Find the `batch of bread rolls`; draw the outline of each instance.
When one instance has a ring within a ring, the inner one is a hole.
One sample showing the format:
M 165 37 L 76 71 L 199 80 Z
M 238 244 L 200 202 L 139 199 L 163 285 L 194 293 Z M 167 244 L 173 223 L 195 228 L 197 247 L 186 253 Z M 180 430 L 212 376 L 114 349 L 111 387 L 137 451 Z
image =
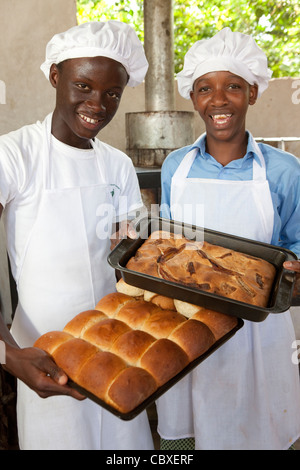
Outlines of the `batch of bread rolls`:
M 44 334 L 36 341 L 35 346 L 49 353 L 57 364 L 63 369 L 72 381 L 119 413 L 127 415 L 195 360 L 206 352 L 221 338 L 237 326 L 237 318 L 152 293 L 127 284 L 121 279 L 117 284 L 117 292 L 109 294 L 100 300 L 95 309 L 79 313 L 68 323 L 62 331 L 55 331 Z

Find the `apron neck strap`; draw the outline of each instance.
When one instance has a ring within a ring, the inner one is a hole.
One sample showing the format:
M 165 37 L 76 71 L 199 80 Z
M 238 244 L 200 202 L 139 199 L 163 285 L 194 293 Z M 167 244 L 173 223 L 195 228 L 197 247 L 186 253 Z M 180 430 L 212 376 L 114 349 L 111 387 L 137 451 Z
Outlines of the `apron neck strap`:
M 43 164 L 43 189 L 51 189 L 51 157 L 50 159 L 51 151 L 51 131 L 52 119 L 53 113 L 50 113 L 45 119 L 42 124 L 43 128 L 42 156 Z M 107 182 L 108 180 L 103 167 L 101 155 L 101 151 L 98 146 L 96 142 L 92 140 L 91 143 L 96 155 L 97 161 L 98 170 L 101 177 L 102 181 Z
M 187 178 L 189 171 L 192 166 L 196 156 L 199 150 L 199 142 L 205 134 L 202 134 L 194 143 L 191 150 L 186 154 L 182 160 L 172 178 Z M 258 181 L 262 181 L 266 180 L 266 169 L 265 160 L 261 151 L 257 143 L 249 133 L 249 139 L 251 138 L 255 153 L 258 157 L 259 161 L 258 162 L 254 155 L 253 160 L 253 180 Z
M 42 125 L 43 129 L 42 154 L 41 156 L 43 161 L 43 185 L 44 189 L 50 188 L 51 171 L 50 170 L 50 151 L 51 135 L 51 131 L 52 117 L 53 113 L 50 113 L 45 119 Z
M 258 156 L 259 162 L 257 160 L 254 155 L 253 160 L 253 180 L 258 181 L 262 181 L 266 180 L 266 167 L 265 160 L 261 151 L 256 141 L 252 138 L 252 144 L 254 148 L 256 155 Z

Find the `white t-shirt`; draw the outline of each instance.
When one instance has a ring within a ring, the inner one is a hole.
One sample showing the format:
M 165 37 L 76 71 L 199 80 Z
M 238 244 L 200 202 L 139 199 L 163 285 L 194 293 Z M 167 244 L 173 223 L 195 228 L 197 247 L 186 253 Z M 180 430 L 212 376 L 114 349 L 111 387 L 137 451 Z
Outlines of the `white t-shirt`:
M 44 149 L 42 126 L 41 121 L 25 127 L 0 137 L 0 202 L 4 208 L 3 217 L 6 231 L 8 251 L 10 255 L 13 275 L 15 275 L 19 266 L 38 212 L 40 202 L 45 183 L 42 153 Z M 142 206 L 142 202 L 137 177 L 131 159 L 124 153 L 96 139 L 95 145 L 101 156 L 101 166 L 98 165 L 95 149 L 85 150 L 70 147 L 51 136 L 50 168 L 46 180 L 47 189 L 61 189 L 105 183 L 110 185 L 116 220 L 125 218 L 128 213 L 136 210 Z

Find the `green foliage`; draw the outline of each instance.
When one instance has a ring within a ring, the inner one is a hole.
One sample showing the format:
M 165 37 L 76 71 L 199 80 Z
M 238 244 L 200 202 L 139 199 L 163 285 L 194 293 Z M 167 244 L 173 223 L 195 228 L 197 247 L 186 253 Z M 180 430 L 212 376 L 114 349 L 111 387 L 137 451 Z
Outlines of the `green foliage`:
M 253 35 L 258 44 L 267 54 L 269 65 L 273 72 L 273 77 L 300 76 L 300 62 L 299 47 L 300 39 L 300 6 L 298 0 L 280 0 L 276 2 L 269 0 L 174 0 L 174 48 L 175 74 L 181 70 L 185 53 L 196 40 L 210 37 L 223 28 L 228 26 L 233 30 Z M 94 20 L 117 19 L 132 24 L 141 40 L 143 41 L 143 0 L 77 0 L 78 10 L 78 23 Z

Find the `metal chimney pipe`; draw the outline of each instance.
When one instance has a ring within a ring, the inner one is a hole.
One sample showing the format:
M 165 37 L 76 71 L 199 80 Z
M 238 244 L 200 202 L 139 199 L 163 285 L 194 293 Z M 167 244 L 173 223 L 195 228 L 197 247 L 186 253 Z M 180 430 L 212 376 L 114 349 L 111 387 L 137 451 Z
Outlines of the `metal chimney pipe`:
M 194 112 L 177 111 L 175 105 L 174 55 L 174 37 L 173 0 L 144 0 L 144 43 L 145 51 L 149 64 L 149 68 L 145 80 L 145 112 L 126 113 L 126 151 L 131 158 L 136 168 L 160 168 L 167 155 L 173 150 L 189 144 L 194 141 Z
M 175 109 L 174 74 L 174 45 L 173 22 L 173 0 L 144 0 L 144 42 L 145 52 L 150 65 L 151 65 L 145 79 L 145 101 L 146 111 L 171 111 Z

